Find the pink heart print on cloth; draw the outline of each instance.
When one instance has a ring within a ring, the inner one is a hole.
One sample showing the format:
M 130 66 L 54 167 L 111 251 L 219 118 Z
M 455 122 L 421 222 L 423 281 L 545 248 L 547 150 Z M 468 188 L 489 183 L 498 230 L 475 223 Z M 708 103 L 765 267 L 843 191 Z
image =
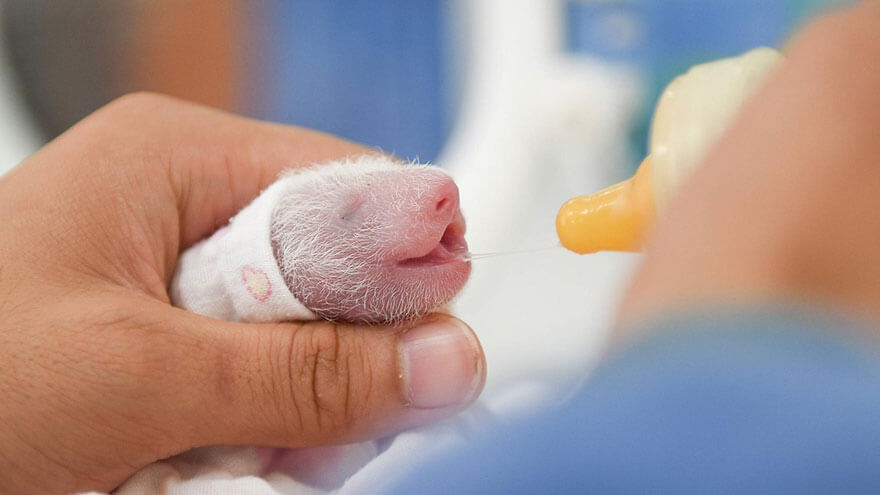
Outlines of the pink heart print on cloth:
M 241 271 L 241 280 L 253 298 L 259 302 L 265 302 L 271 296 L 272 290 L 272 286 L 266 274 L 261 270 L 248 266 L 244 266 Z

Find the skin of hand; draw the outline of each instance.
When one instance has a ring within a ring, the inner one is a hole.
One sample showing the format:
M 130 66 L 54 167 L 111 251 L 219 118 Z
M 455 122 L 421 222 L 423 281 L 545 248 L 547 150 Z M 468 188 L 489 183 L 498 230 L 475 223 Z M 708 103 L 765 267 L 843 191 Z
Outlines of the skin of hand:
M 216 230 L 275 179 L 280 170 L 364 152 L 365 148 L 316 132 L 253 121 L 154 95 L 136 94 L 119 99 L 77 124 L 0 180 L 0 426 L 0 493 L 64 493 L 87 490 L 111 490 L 148 463 L 203 445 L 316 446 L 375 438 L 451 415 L 478 397 L 485 379 L 485 360 L 477 338 L 464 323 L 440 314 L 399 327 L 358 327 L 327 322 L 263 324 L 240 324 L 214 320 L 171 307 L 166 289 L 179 252 Z
M 880 108 L 880 2 L 871 1 L 822 17 L 807 27 L 790 43 L 785 62 L 747 105 L 668 208 L 649 240 L 644 261 L 621 307 L 617 337 L 626 338 L 637 324 L 664 312 L 722 304 L 742 305 L 793 300 L 818 303 L 862 317 L 880 317 L 880 160 L 878 156 Z

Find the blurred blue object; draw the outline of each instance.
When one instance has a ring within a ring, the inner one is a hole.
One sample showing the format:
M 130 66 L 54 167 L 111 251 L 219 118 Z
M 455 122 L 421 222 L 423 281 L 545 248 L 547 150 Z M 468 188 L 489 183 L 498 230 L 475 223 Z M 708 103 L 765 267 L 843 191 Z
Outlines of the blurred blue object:
M 259 117 L 322 130 L 373 146 L 407 159 L 433 160 L 440 151 L 449 128 L 443 84 L 445 69 L 443 2 L 436 0 L 385 0 L 377 2 L 361 2 L 346 0 L 276 0 L 268 3 L 267 24 L 272 26 L 263 68 L 267 91 L 258 110 Z
M 649 88 L 641 122 L 633 132 L 633 145 L 640 157 L 647 153 L 647 137 L 654 104 L 663 88 L 674 78 L 695 64 L 740 54 L 758 46 L 780 47 L 795 29 L 808 18 L 833 5 L 849 3 L 849 0 L 621 0 L 568 0 L 565 5 L 566 33 L 566 48 L 570 53 L 587 55 L 634 66 L 643 70 Z
M 408 159 L 434 160 L 449 134 L 458 95 L 451 94 L 449 49 L 457 40 L 449 40 L 448 13 L 457 3 L 438 0 L 385 0 L 374 2 L 343 0 L 269 0 L 263 4 L 267 30 L 259 77 L 260 99 L 256 113 L 259 117 L 322 130 L 373 146 Z M 637 155 L 644 151 L 653 103 L 666 83 L 693 64 L 740 53 L 760 45 L 779 46 L 802 21 L 824 7 L 849 0 L 562 0 L 566 46 L 569 53 L 589 55 L 642 68 L 649 90 L 640 124 L 631 133 Z
M 783 2 L 762 0 L 715 1 L 677 0 L 651 1 L 624 0 L 616 2 L 571 1 L 567 3 L 567 42 L 570 50 L 620 61 L 632 62 L 655 69 L 670 64 L 682 63 L 686 67 L 698 61 L 737 54 L 759 45 L 776 46 L 786 33 L 789 26 L 789 10 Z
M 799 24 L 827 7 L 852 2 L 845 0 L 626 0 L 613 1 L 601 0 L 568 0 L 566 4 L 566 32 L 567 48 L 573 52 L 589 54 L 616 61 L 635 63 L 650 69 L 678 73 L 696 63 L 718 58 L 737 55 L 757 46 L 779 46 Z

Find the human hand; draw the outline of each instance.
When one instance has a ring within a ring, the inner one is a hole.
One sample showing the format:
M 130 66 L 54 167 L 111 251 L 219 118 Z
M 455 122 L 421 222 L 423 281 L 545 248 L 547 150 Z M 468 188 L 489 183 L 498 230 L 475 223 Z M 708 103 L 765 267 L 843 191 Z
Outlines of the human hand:
M 871 317 L 880 316 L 880 214 L 880 169 L 877 165 L 877 133 L 880 123 L 880 2 L 863 2 L 847 10 L 822 18 L 810 26 L 791 44 L 786 61 L 746 107 L 671 204 L 647 246 L 645 260 L 621 309 L 621 329 L 663 311 L 709 304 L 749 304 L 789 299 L 814 301 Z
M 485 379 L 485 361 L 477 339 L 466 325 L 448 316 L 436 315 L 404 327 L 362 327 L 329 323 L 238 324 L 214 320 L 171 307 L 166 289 L 180 251 L 210 234 L 275 179 L 282 169 L 364 152 L 359 146 L 315 132 L 256 122 L 157 96 L 131 94 L 103 108 L 39 151 L 0 181 L 0 390 L 0 493 L 24 493 L 110 490 L 146 464 L 198 446 L 244 444 L 297 447 L 349 442 L 382 436 L 453 414 L 477 397 Z

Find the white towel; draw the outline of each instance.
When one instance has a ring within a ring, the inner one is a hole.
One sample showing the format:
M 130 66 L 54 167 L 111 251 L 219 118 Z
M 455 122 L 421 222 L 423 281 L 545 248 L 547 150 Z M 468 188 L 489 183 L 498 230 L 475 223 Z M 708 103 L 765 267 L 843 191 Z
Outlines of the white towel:
M 229 321 L 266 322 L 290 320 L 314 320 L 316 316 L 298 300 L 287 287 L 272 250 L 270 230 L 273 212 L 284 193 L 296 187 L 301 176 L 291 175 L 276 181 L 211 237 L 200 242 L 182 254 L 170 289 L 171 300 L 176 305 L 197 313 Z
M 339 465 L 337 456 L 330 456 L 324 474 L 329 479 L 344 473 L 348 478 L 342 486 L 330 492 L 299 481 L 282 472 L 265 472 L 266 459 L 259 449 L 251 447 L 210 447 L 198 449 L 155 463 L 140 471 L 114 492 L 118 495 L 150 495 L 158 493 L 165 495 L 308 495 L 330 493 L 341 495 L 359 495 L 383 492 L 427 460 L 478 435 L 487 428 L 518 417 L 528 412 L 539 404 L 555 401 L 556 393 L 544 383 L 536 381 L 522 383 L 494 396 L 492 401 L 481 401 L 452 420 L 396 435 L 381 453 L 377 450 L 375 441 L 343 447 L 346 452 L 348 464 Z M 330 472 L 335 468 L 340 468 L 337 473 Z M 319 451 L 326 449 L 305 449 Z

